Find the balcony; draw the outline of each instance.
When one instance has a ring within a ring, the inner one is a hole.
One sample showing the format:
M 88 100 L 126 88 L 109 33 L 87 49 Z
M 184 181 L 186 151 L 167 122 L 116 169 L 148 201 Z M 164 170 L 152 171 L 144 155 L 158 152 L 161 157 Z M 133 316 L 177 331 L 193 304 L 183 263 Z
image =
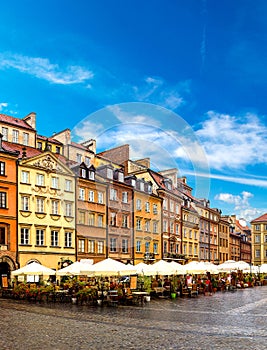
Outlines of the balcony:
M 154 261 L 155 259 L 155 255 L 156 254 L 147 252 L 145 253 L 144 254 L 144 261 L 147 261 L 145 262 L 150 261 Z

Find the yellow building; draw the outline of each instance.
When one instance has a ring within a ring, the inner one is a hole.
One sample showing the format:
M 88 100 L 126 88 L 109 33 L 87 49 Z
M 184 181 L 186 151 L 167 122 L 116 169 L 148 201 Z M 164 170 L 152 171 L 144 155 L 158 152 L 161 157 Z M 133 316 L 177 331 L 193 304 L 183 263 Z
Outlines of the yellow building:
M 134 265 L 142 262 L 150 263 L 161 259 L 161 199 L 156 195 L 152 193 L 152 186 L 151 182 L 142 179 L 138 179 L 134 176 L 129 176 L 127 179 L 128 183 L 132 185 L 134 189 L 133 196 L 134 229 L 133 258 Z
M 267 213 L 266 213 L 261 216 L 251 221 L 251 225 L 252 229 L 251 231 L 252 235 L 252 263 L 255 265 L 267 264 Z
M 18 170 L 18 250 L 19 262 L 21 267 L 33 260 L 55 269 L 62 266 L 64 261 L 70 260 L 74 262 L 76 258 L 75 225 L 75 179 L 74 175 L 71 171 L 64 163 L 63 157 L 47 152 L 42 153 L 35 149 L 26 148 L 22 152 L 22 156 L 19 161 Z

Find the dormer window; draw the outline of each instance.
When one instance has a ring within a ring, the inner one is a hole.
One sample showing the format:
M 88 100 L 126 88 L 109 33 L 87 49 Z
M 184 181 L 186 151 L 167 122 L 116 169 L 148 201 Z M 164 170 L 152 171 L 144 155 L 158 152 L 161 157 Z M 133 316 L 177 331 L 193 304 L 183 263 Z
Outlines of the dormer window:
M 152 185 L 150 184 L 148 184 L 148 193 L 151 194 L 152 192 Z
M 140 190 L 143 191 L 144 191 L 144 182 L 140 182 Z
M 90 180 L 94 180 L 95 178 L 95 172 L 91 170 L 89 170 L 89 178 Z
M 111 168 L 107 168 L 107 178 L 112 179 L 113 179 L 113 170 Z
M 131 184 L 134 188 L 136 185 L 136 180 L 134 179 L 131 180 Z
M 118 181 L 120 182 L 124 182 L 124 174 L 122 172 L 118 172 Z
M 86 169 L 81 169 L 81 176 L 82 178 L 86 178 Z

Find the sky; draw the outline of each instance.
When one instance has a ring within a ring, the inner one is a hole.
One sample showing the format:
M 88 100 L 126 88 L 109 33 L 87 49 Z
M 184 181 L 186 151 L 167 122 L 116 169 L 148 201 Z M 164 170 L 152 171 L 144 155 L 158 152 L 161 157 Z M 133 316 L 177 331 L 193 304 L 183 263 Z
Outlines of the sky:
M 150 157 L 151 167 L 158 171 L 177 167 L 180 176 L 185 176 L 195 196 L 209 198 L 212 207 L 221 209 L 224 215 L 234 214 L 249 221 L 267 212 L 266 196 L 267 192 L 266 160 L 267 156 L 267 98 L 267 2 L 263 0 L 162 0 L 132 1 L 128 0 L 52 1 L 13 0 L 12 2 L 1 2 L 0 41 L 0 113 L 22 118 L 31 112 L 37 112 L 37 132 L 47 137 L 68 127 L 78 142 L 92 138 L 96 139 L 98 152 L 124 144 L 130 144 L 132 160 Z

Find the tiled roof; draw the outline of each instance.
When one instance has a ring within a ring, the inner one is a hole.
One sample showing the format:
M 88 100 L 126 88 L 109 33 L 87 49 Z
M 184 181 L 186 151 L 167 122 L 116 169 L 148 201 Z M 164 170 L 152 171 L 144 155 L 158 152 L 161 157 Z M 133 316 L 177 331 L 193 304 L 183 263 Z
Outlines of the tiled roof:
M 2 122 L 15 126 L 34 131 L 36 130 L 33 128 L 27 123 L 25 121 L 18 118 L 17 118 L 3 114 L 0 114 L 0 122 Z
M 251 223 L 260 222 L 267 222 L 267 213 L 266 213 L 261 216 L 251 221 Z
M 18 151 L 19 153 L 18 157 L 21 157 L 24 147 L 26 150 L 26 157 L 29 158 L 37 155 L 43 152 L 37 149 L 32 147 L 26 146 L 20 144 L 16 144 L 4 141 L 2 143 L 3 148 L 8 151 Z
M 45 141 L 47 140 L 52 143 L 60 145 L 63 145 L 62 142 L 59 141 L 51 137 L 41 136 L 43 135 L 37 135 L 37 139 L 40 139 Z

